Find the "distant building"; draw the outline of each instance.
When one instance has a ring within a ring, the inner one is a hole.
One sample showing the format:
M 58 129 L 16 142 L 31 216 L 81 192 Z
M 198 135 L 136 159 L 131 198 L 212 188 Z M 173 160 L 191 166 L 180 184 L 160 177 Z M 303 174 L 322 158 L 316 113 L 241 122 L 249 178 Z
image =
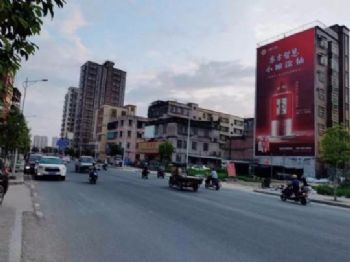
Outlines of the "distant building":
M 52 144 L 51 142 L 51 147 L 55 148 L 59 147 L 57 145 L 57 143 L 59 139 L 58 137 L 52 137 L 52 142 L 51 140 Z
M 234 136 L 240 136 L 243 134 L 244 126 L 243 118 L 233 115 L 199 107 L 197 103 L 182 103 L 175 101 L 155 101 L 148 107 L 148 117 L 153 120 L 148 123 L 146 128 L 146 132 L 153 128 L 153 138 L 149 142 L 154 144 L 154 140 L 167 140 L 171 142 L 176 150 L 172 158 L 172 162 L 182 163 L 186 163 L 187 153 L 187 145 L 188 123 L 190 126 L 189 163 L 217 163 L 225 156 L 225 152 L 229 139 Z M 145 151 L 142 147 L 155 151 L 150 144 L 149 147 L 146 143 L 140 144 L 140 152 Z M 144 152 L 148 158 L 154 158 L 154 153 L 147 156 L 147 152 Z
M 124 104 L 124 99 L 126 79 L 126 72 L 123 71 L 114 67 L 114 63 L 110 61 L 107 61 L 101 65 L 94 62 L 88 61 L 81 68 L 80 74 L 79 95 L 74 130 L 74 146 L 80 151 L 87 149 L 94 149 L 94 145 L 91 145 L 94 139 L 94 125 L 95 121 L 94 119 L 95 113 L 101 106 L 106 105 L 122 107 Z
M 232 160 L 244 161 L 246 163 L 252 163 L 254 158 L 254 137 L 253 139 L 254 131 L 254 118 L 248 118 L 244 119 L 244 131 L 242 135 L 240 136 L 234 136 L 229 139 L 226 152 L 226 158 Z
M 75 113 L 76 113 L 78 98 L 78 88 L 74 87 L 69 87 L 67 93 L 66 93 L 64 102 L 62 119 L 60 137 L 65 138 L 72 140 L 74 135 Z
M 144 140 L 144 128 L 148 121 L 148 119 L 144 117 L 133 115 L 123 115 L 118 117 L 112 122 L 108 123 L 107 130 L 107 136 L 106 151 L 108 152 L 110 146 L 114 144 L 118 145 L 124 149 L 125 155 L 125 160 L 130 162 L 134 162 L 140 160 L 140 155 L 137 148 L 138 143 Z
M 32 146 L 37 148 L 41 150 L 42 149 L 48 146 L 48 137 L 46 136 L 42 136 L 36 135 L 33 137 L 33 141 Z
M 119 107 L 107 105 L 103 105 L 102 107 L 95 112 L 94 135 L 92 143 L 91 141 L 92 146 L 95 145 L 95 150 L 97 155 L 100 160 L 105 160 L 108 152 L 108 144 L 107 146 L 108 138 L 108 123 L 116 120 L 122 116 L 135 116 L 136 112 L 136 106 L 132 105 L 127 105 L 123 107 Z

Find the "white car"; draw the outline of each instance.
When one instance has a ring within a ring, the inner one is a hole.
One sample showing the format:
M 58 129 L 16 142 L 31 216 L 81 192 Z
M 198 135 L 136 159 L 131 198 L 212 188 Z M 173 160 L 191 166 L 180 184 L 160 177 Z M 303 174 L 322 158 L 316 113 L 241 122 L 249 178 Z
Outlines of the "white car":
M 43 156 L 38 163 L 35 175 L 35 178 L 46 176 L 54 176 L 60 178 L 61 180 L 65 180 L 67 170 L 65 165 L 63 161 L 60 158 L 52 156 Z

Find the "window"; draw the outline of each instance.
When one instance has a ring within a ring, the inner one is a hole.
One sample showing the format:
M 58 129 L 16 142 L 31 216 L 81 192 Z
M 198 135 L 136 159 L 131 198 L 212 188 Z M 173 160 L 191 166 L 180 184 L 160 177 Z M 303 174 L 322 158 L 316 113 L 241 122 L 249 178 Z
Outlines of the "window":
M 327 66 L 327 61 L 328 63 L 327 59 L 327 56 L 320 54 L 318 54 L 318 61 L 320 65 Z
M 187 149 L 187 141 L 184 140 L 182 143 L 183 144 L 183 148 L 186 149 Z
M 203 143 L 203 151 L 206 151 L 204 152 L 208 151 L 208 143 Z
M 177 140 L 177 148 L 182 148 L 182 140 Z
M 321 106 L 319 106 L 318 109 L 318 116 L 322 118 L 326 117 L 325 116 L 325 108 Z
M 318 88 L 318 96 L 320 100 L 324 101 L 325 99 L 325 90 L 320 88 Z
M 132 137 L 131 136 L 131 131 L 129 130 L 127 134 L 128 138 Z
M 119 133 L 119 137 L 122 138 L 123 136 L 123 131 L 120 131 Z
M 324 72 L 318 71 L 318 80 L 323 83 L 326 81 L 326 77 Z
M 325 125 L 322 124 L 318 124 L 318 127 L 319 135 L 323 135 L 325 131 Z
M 127 145 L 127 149 L 131 148 L 130 147 L 130 143 L 128 141 Z
M 121 119 L 120 124 L 121 127 L 124 126 L 124 120 L 122 120 Z
M 126 116 L 126 112 L 124 111 L 122 111 L 121 115 L 124 116 Z
M 131 127 L 133 124 L 133 120 L 129 120 L 129 126 Z
M 137 138 L 142 138 L 142 133 L 140 132 L 137 133 Z
M 197 150 L 197 143 L 196 142 L 192 142 L 192 150 Z
M 181 155 L 180 154 L 176 154 L 176 162 L 181 162 Z

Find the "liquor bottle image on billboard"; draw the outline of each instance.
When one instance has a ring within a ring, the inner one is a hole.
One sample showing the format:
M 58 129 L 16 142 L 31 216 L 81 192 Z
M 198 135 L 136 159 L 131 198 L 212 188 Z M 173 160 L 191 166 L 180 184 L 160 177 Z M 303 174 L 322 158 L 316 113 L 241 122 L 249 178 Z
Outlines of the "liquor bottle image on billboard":
M 270 102 L 271 110 L 271 137 L 276 137 L 293 136 L 293 94 L 282 81 L 279 86 L 277 86 L 275 93 L 271 97 L 271 104 Z

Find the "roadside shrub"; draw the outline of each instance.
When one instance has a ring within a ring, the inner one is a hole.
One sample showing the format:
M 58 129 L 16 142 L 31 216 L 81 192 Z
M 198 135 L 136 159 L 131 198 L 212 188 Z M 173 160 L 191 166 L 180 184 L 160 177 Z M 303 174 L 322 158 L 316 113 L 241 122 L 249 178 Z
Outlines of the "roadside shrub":
M 239 180 L 247 182 L 260 182 L 260 179 L 256 177 L 250 176 L 246 176 L 238 175 L 237 178 Z
M 328 185 L 318 185 L 320 186 L 316 186 L 315 189 L 318 194 L 323 195 L 333 195 L 333 187 L 332 187 Z
M 339 196 L 343 196 L 349 198 L 350 198 L 350 185 L 344 185 L 340 186 L 337 190 L 337 195 Z

